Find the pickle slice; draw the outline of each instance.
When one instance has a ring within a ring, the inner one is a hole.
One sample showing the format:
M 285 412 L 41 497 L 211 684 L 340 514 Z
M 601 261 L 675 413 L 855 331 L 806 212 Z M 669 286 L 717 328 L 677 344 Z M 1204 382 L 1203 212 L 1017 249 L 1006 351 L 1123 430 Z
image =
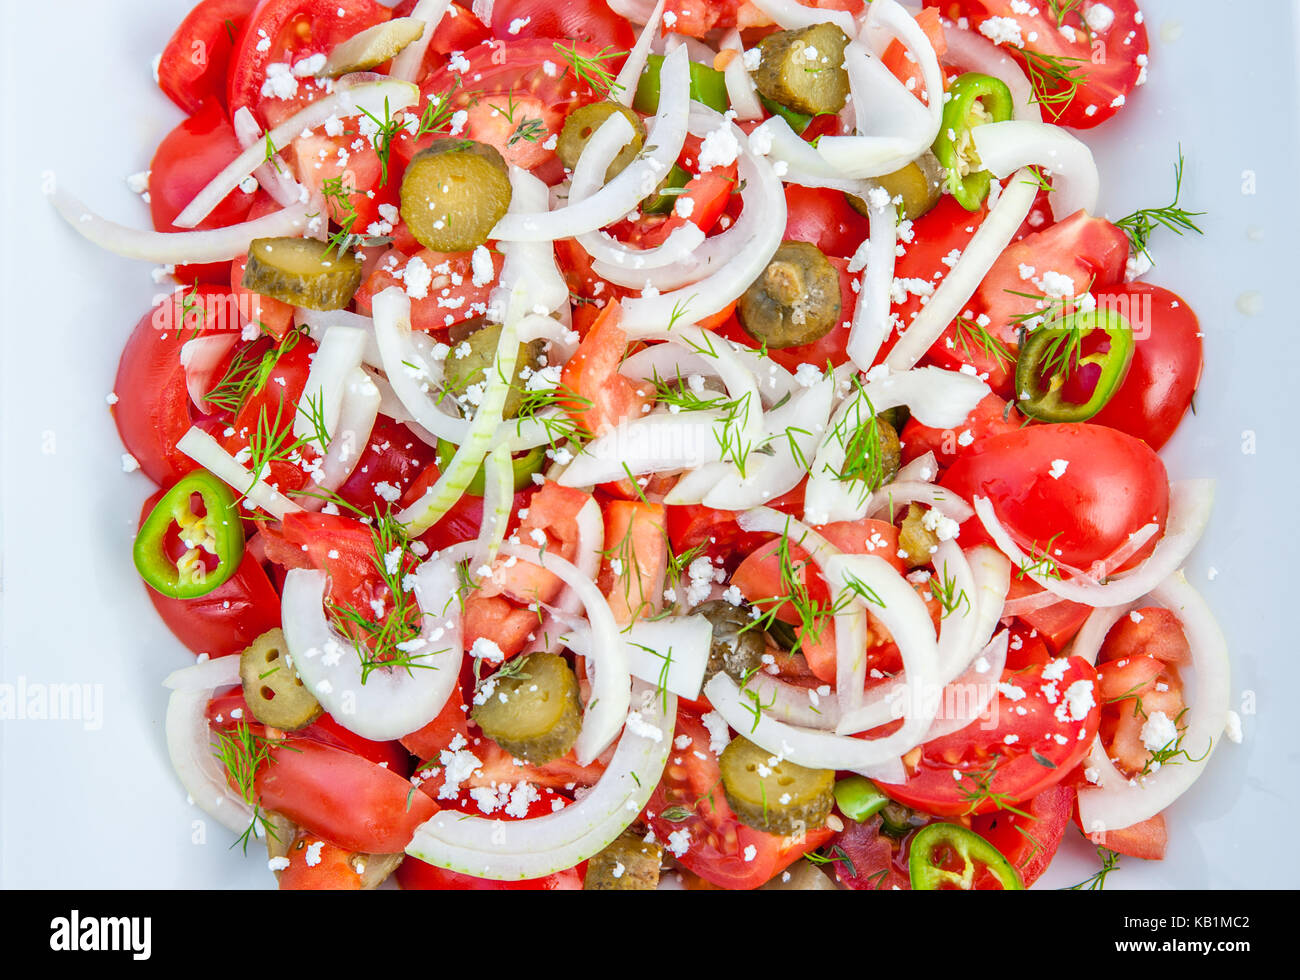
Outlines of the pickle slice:
M 620 113 L 633 125 L 634 136 L 608 167 L 605 176 L 606 183 L 619 174 L 633 161 L 642 150 L 646 136 L 646 129 L 639 115 L 631 109 L 609 100 L 579 107 L 568 115 L 558 139 L 556 152 L 564 166 L 572 170 L 576 167 L 579 158 L 593 135 L 612 114 Z
M 755 339 L 773 349 L 801 346 L 821 339 L 839 323 L 842 305 L 839 273 L 820 250 L 807 242 L 785 241 L 764 271 L 740 298 L 737 311 L 743 327 Z
M 705 616 L 713 626 L 712 641 L 705 674 L 706 680 L 721 671 L 741 684 L 755 670 L 762 666 L 762 657 L 767 651 L 762 631 L 754 626 L 754 620 L 749 614 L 750 606 L 738 607 L 725 600 L 710 600 L 694 608 L 692 614 Z
M 325 64 L 316 75 L 322 78 L 334 78 L 346 74 L 373 69 L 388 61 L 409 45 L 423 36 L 426 25 L 421 18 L 405 17 L 391 20 L 362 31 L 333 49 Z
M 475 707 L 471 716 L 483 733 L 516 758 L 538 766 L 565 755 L 575 744 L 581 723 L 577 678 L 564 658 L 555 654 L 533 654 L 521 662 L 516 673 L 501 679 L 488 678 L 476 699 L 484 702 Z
M 934 208 L 942 197 L 943 175 L 937 159 L 932 152 L 927 151 L 922 156 L 894 173 L 877 178 L 875 182 L 889 194 L 891 199 L 902 198 L 902 217 L 907 220 L 914 220 L 924 215 Z M 847 195 L 850 205 L 865 216 L 870 216 L 869 207 L 865 201 L 854 195 Z
M 493 146 L 464 139 L 441 138 L 415 156 L 408 167 L 401 188 L 401 215 L 414 237 L 425 247 L 435 251 L 453 253 L 473 250 L 486 242 L 491 231 L 507 212 L 512 196 L 506 162 Z
M 910 570 L 931 564 L 934 549 L 938 548 L 939 540 L 936 534 L 924 526 L 923 520 L 926 510 L 919 505 L 914 503 L 909 506 L 907 515 L 902 523 L 899 536 L 900 550 L 906 553 L 906 564 Z
M 648 843 L 629 829 L 602 851 L 589 860 L 583 890 L 655 890 L 658 885 L 663 852 L 659 846 Z
M 780 835 L 791 835 L 822 827 L 833 807 L 835 775 L 834 771 L 808 769 L 777 757 L 742 737 L 737 737 L 726 748 L 719 759 L 724 792 L 728 803 L 742 822 L 757 830 Z
M 840 112 L 845 104 L 849 89 L 848 73 L 843 67 L 844 51 L 849 39 L 837 25 L 821 23 L 797 30 L 776 32 L 763 39 L 758 46 L 763 58 L 752 76 L 761 95 L 792 110 L 808 115 Z
M 250 244 L 247 266 L 241 284 L 244 288 L 295 306 L 322 311 L 340 310 L 348 306 L 361 284 L 363 269 L 361 260 L 349 250 L 340 254 L 327 243 L 313 239 L 291 238 L 257 239 Z
M 323 712 L 321 705 L 303 684 L 289 663 L 283 632 L 277 628 L 262 635 L 240 655 L 240 673 L 245 700 L 254 718 L 263 724 L 286 731 L 295 731 L 310 725 Z
M 445 362 L 446 389 L 458 398 L 464 397 L 473 386 L 483 384 L 487 378 L 487 372 L 493 369 L 500 340 L 501 324 L 488 324 L 475 331 L 454 347 Z M 534 372 L 545 366 L 546 341 L 537 340 L 521 346 L 514 377 L 503 410 L 503 418 L 510 419 L 517 416 L 528 380 Z

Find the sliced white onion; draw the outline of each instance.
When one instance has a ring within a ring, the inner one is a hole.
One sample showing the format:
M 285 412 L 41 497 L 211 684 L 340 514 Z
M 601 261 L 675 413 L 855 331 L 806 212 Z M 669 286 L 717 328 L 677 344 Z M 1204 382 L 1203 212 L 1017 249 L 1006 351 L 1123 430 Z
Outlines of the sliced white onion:
M 997 550 L 987 545 L 979 545 L 965 553 L 976 585 L 971 600 L 974 605 L 977 618 L 973 642 L 977 648 L 987 643 L 1003 616 L 1011 581 L 1011 564 Z
M 764 109 L 758 95 L 757 89 L 744 62 L 744 44 L 738 30 L 732 29 L 725 34 L 721 41 L 720 50 L 734 50 L 737 54 L 724 68 L 724 79 L 730 104 L 740 122 L 761 119 L 764 114 Z
M 261 164 L 251 173 L 261 187 L 283 208 L 307 202 L 305 188 L 293 179 L 286 167 L 277 162 L 280 158 L 277 154 L 273 159 Z M 265 152 L 265 137 L 260 125 L 247 106 L 241 106 L 233 116 L 233 125 L 237 139 L 242 149 L 257 145 Z
M 1004 178 L 1023 167 L 1038 165 L 1051 172 L 1054 191 L 1050 197 L 1053 214 L 1060 221 L 1082 210 L 1091 214 L 1096 210 L 1100 192 L 1100 176 L 1093 154 L 1086 144 L 1063 129 L 1041 122 L 1011 120 L 978 126 L 972 130 L 976 150 L 984 166 L 998 178 Z M 1036 178 L 1029 177 L 1035 194 L 1039 186 Z
M 487 456 L 483 468 L 485 483 L 483 498 L 483 515 L 472 567 L 477 568 L 489 565 L 495 558 L 504 540 L 510 518 L 514 494 L 514 474 L 512 458 L 508 447 L 498 443 Z
M 719 366 L 719 357 L 710 355 L 707 347 L 702 353 L 688 348 L 686 344 L 662 343 L 646 347 L 627 356 L 620 365 L 619 372 L 630 379 L 651 381 L 655 379 L 672 381 L 678 378 L 688 379 L 693 375 L 722 380 L 724 368 Z M 730 352 L 756 388 L 765 406 L 773 406 L 792 396 L 801 388 L 790 372 L 760 351 L 730 343 Z M 717 350 L 723 338 L 711 337 L 712 349 Z M 679 331 L 672 331 L 675 340 Z
M 999 683 L 1006 663 L 1010 633 L 1004 630 L 980 650 L 968 668 L 943 689 L 938 715 L 923 741 L 928 742 L 962 730 L 979 720 L 997 696 Z
M 318 311 L 299 307 L 295 311 L 295 321 L 298 325 L 307 327 L 310 337 L 319 343 L 330 328 L 336 326 L 347 327 L 358 330 L 365 334 L 365 345 L 363 351 L 364 364 L 377 369 L 383 369 L 382 359 L 375 335 L 375 327 L 372 319 L 346 310 L 328 311 Z
M 783 117 L 773 116 L 757 127 L 751 135 L 751 145 L 758 152 L 784 165 L 782 177 L 786 182 L 808 187 L 836 190 L 864 198 L 872 185 L 865 179 L 848 177 L 824 158 L 811 144 L 795 133 Z
M 301 499 L 303 509 L 316 512 L 326 503 L 325 496 L 315 494 L 316 489 L 331 492 L 338 490 L 354 472 L 364 453 L 378 417 L 381 398 L 379 390 L 364 370 L 359 368 L 352 371 L 344 381 L 342 402 L 338 421 L 332 432 L 332 437 L 328 451 L 320 462 L 312 487 Z
M 203 663 L 206 687 L 190 686 L 189 678 L 182 679 L 169 698 L 165 722 L 165 731 L 170 762 L 182 785 L 195 805 L 233 833 L 242 835 L 254 821 L 253 809 L 229 785 L 225 768 L 214 753 L 213 738 L 206 713 L 208 704 L 217 689 L 239 684 L 239 656 L 230 656 L 211 661 L 212 668 Z M 178 675 L 174 673 L 167 681 L 174 682 Z
M 947 489 L 936 484 L 896 480 L 872 495 L 866 516 L 875 518 L 883 516 L 891 522 L 895 513 L 913 503 L 925 504 L 961 525 L 974 516 L 974 509 L 959 496 Z
M 128 258 L 171 266 L 225 262 L 246 254 L 252 241 L 262 238 L 290 237 L 300 234 L 307 226 L 308 205 L 299 204 L 248 222 L 212 230 L 170 233 L 132 229 L 110 221 L 92 212 L 79 200 L 60 189 L 49 195 L 50 202 L 69 225 L 90 242 L 110 252 Z
M 976 497 L 973 502 L 976 513 L 998 548 L 1040 586 L 1062 599 L 1095 607 L 1119 606 L 1133 601 L 1154 589 L 1181 567 L 1201 537 L 1208 523 L 1214 499 L 1214 482 L 1210 480 L 1177 481 L 1170 485 L 1170 505 L 1165 533 L 1150 556 L 1133 570 L 1112 577 L 1104 584 L 1084 579 L 1062 579 L 1042 574 L 1034 560 L 1024 554 L 997 517 L 991 501 L 985 497 Z
M 389 74 L 391 78 L 418 83 L 426 52 L 442 19 L 450 5 L 451 0 L 419 0 L 411 12 L 410 16 L 424 21 L 426 25 L 423 34 L 394 57 Z M 490 16 L 485 23 L 490 23 Z
M 208 411 L 206 398 L 215 379 L 213 371 L 240 340 L 240 336 L 232 332 L 206 333 L 186 342 L 182 347 L 179 361 L 185 372 L 187 390 L 194 406 L 204 412 Z
M 432 561 L 413 573 L 415 594 L 422 611 L 421 634 L 402 651 L 412 667 L 375 669 L 365 677 L 360 655 L 352 642 L 337 635 L 330 625 L 323 608 L 328 576 L 320 570 L 292 569 L 287 574 L 281 602 L 283 629 L 294 669 L 308 689 L 337 723 L 362 737 L 377 741 L 395 740 L 423 728 L 439 714 L 458 681 L 462 655 L 456 570 L 449 562 Z
M 1099 739 L 1094 743 L 1087 765 L 1098 770 L 1097 787 L 1082 786 L 1079 791 L 1080 819 L 1085 832 L 1091 834 L 1126 828 L 1159 814 L 1191 787 L 1203 772 L 1227 722 L 1230 702 L 1230 668 L 1226 639 L 1205 602 L 1179 572 L 1151 591 L 1149 598 L 1174 614 L 1181 624 L 1191 649 L 1193 678 L 1182 739 L 1188 757 L 1161 766 L 1158 772 L 1128 780 L 1114 767 Z M 1098 649 L 1110 627 L 1104 630 L 1094 627 L 1090 632 Z M 1097 657 L 1091 643 L 1085 652 L 1078 646 L 1083 634 L 1075 642 L 1075 651 Z M 1098 610 L 1094 618 L 1111 619 L 1111 610 Z
M 676 712 L 676 697 L 667 695 L 667 712 L 653 688 L 638 684 L 636 711 L 624 716 L 627 722 L 612 758 L 597 784 L 577 802 L 551 814 L 522 820 L 501 820 L 470 816 L 452 811 L 439 812 L 418 828 L 406 853 L 435 866 L 494 880 L 516 880 L 537 878 L 572 867 L 604 849 L 638 817 L 658 784 L 671 749 Z
M 553 242 L 548 241 L 503 242 L 498 246 L 505 257 L 498 289 L 494 291 L 489 310 L 497 317 L 504 316 L 506 305 L 516 283 L 524 283 L 526 309 L 538 313 L 550 313 L 569 304 L 569 289 L 556 264 Z M 524 169 L 512 166 L 509 175 L 513 194 L 508 214 L 545 212 L 549 204 L 549 189 L 545 183 Z
M 341 414 L 347 382 L 361 366 L 366 340 L 366 333 L 352 328 L 336 326 L 326 330 L 312 359 L 310 370 L 300 401 L 301 406 L 310 406 L 315 420 L 302 410 L 294 418 L 293 432 L 296 439 L 308 439 L 317 452 L 324 454 L 329 447 L 318 442 L 319 435 L 315 421 L 323 422 L 326 434 L 332 435 L 337 429 Z
M 646 21 L 637 41 L 629 53 L 611 89 L 611 97 L 624 106 L 631 106 L 641 78 L 645 70 L 653 44 L 658 34 L 666 0 L 658 0 Z
M 707 617 L 698 615 L 635 620 L 623 633 L 628 645 L 631 676 L 678 696 L 693 700 L 699 699 L 711 647 L 713 627 Z M 571 625 L 562 638 L 562 643 L 576 654 L 597 660 L 600 654 L 593 649 L 590 630 L 584 622 Z
M 690 80 L 687 53 L 683 50 L 666 56 L 661 69 L 661 96 L 658 111 L 645 143 L 654 149 L 640 157 L 599 190 L 579 202 L 545 213 L 507 214 L 490 234 L 492 240 L 521 242 L 551 241 L 593 231 L 613 223 L 629 213 L 658 186 L 679 155 L 686 136 Z M 633 136 L 630 123 L 620 114 L 612 114 L 592 136 L 578 161 L 573 182 L 602 181 L 608 163 Z M 596 160 L 607 155 L 605 166 L 597 168 Z
M 1011 92 L 1014 104 L 1014 117 L 1018 120 L 1042 122 L 1042 111 L 1035 99 L 1032 86 L 1021 65 L 1002 48 L 976 32 L 961 29 L 950 23 L 944 23 L 947 51 L 944 64 L 989 75 L 1004 82 Z
M 332 117 L 346 118 L 368 112 L 381 118 L 385 112 L 394 113 L 417 104 L 420 98 L 420 89 L 412 83 L 398 80 L 382 80 L 350 85 L 339 82 L 332 94 L 309 104 L 270 131 L 261 143 L 247 148 L 212 180 L 177 217 L 174 223 L 177 227 L 192 228 L 209 216 L 221 202 L 247 177 L 266 162 L 267 146 L 283 149 L 305 131 L 321 126 Z
M 1026 169 L 1017 172 L 979 228 L 958 261 L 914 319 L 906 328 L 885 362 L 895 371 L 907 370 L 919 362 L 957 316 L 964 310 L 986 275 L 1012 240 L 1031 210 L 1039 186 Z
M 642 288 L 648 283 L 653 285 L 653 277 L 662 269 L 692 260 L 695 252 L 705 242 L 705 236 L 698 226 L 688 222 L 672 231 L 662 244 L 652 249 L 639 249 L 625 245 L 606 233 L 599 231 L 578 236 L 578 241 L 593 258 L 593 271 L 610 282 L 630 288 Z
M 842 480 L 837 476 L 845 470 L 847 449 L 855 432 L 875 414 L 906 404 L 922 424 L 946 429 L 961 424 L 973 409 L 988 393 L 988 386 L 976 377 L 933 367 L 924 367 L 892 375 L 881 369 L 882 375 L 864 385 L 843 402 L 832 418 L 826 438 L 822 442 L 812 466 L 805 499 L 805 516 L 810 523 L 819 524 L 860 520 L 866 516 L 872 496 L 861 481 Z
M 719 434 L 724 426 L 724 416 L 715 410 L 676 414 L 658 412 L 622 423 L 589 443 L 564 472 L 559 481 L 563 486 L 581 488 L 653 473 L 691 470 L 721 459 L 722 450 Z
M 583 722 L 574 750 L 580 766 L 589 764 L 613 742 L 628 713 L 631 681 L 626 637 L 620 631 L 608 602 L 591 577 L 558 555 L 519 545 L 508 543 L 501 548 L 501 554 L 534 564 L 556 576 L 571 589 L 585 608 L 591 629 L 595 654 L 595 676 L 590 699 L 585 707 Z
M 865 267 L 846 350 L 853 363 L 864 372 L 870 370 L 892 328 L 892 291 L 897 255 L 897 214 L 887 191 L 868 191 L 867 199 L 870 205 L 870 235 L 860 251 Z M 857 255 L 849 269 L 859 268 Z
M 653 14 L 655 6 L 655 0 L 606 0 L 611 10 L 635 24 L 646 24 Z
M 756 8 L 766 15 L 783 30 L 796 30 L 822 23 L 832 23 L 839 27 L 850 39 L 856 36 L 858 27 L 851 14 L 846 11 L 806 6 L 794 0 L 750 0 L 750 5 Z
M 261 479 L 254 479 L 254 475 L 207 432 L 194 426 L 178 441 L 176 448 L 213 474 L 243 494 L 248 501 L 280 520 L 290 513 L 302 511 L 302 508 Z
M 915 459 L 902 465 L 896 475 L 895 480 L 901 482 L 910 482 L 927 483 L 938 475 L 939 469 L 935 455 L 932 451 L 928 451 Z
M 240 660 L 238 656 L 227 656 L 198 661 L 190 666 L 173 671 L 163 680 L 163 687 L 173 691 L 211 690 L 241 684 L 239 669 Z
M 804 728 L 833 732 L 842 717 L 838 700 L 830 693 L 829 685 L 823 685 L 820 691 L 786 682 L 759 670 L 746 681 L 746 689 L 755 693 L 765 712 L 780 721 Z

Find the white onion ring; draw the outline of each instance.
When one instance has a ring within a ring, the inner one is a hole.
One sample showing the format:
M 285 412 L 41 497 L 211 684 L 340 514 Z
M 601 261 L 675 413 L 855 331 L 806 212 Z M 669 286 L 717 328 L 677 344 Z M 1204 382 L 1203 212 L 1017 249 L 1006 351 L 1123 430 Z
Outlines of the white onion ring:
M 301 507 L 261 479 L 254 480 L 254 474 L 239 462 L 207 432 L 194 426 L 177 443 L 176 448 L 223 481 L 243 494 L 248 501 L 280 520 L 290 513 L 303 511 Z
M 1040 122 L 1010 120 L 978 126 L 971 130 L 976 150 L 984 167 L 996 177 L 1004 178 L 1021 168 L 1037 164 L 1050 171 L 1054 177 L 1050 201 L 1054 216 L 1060 221 L 1081 211 L 1091 214 L 1096 210 L 1100 192 L 1100 177 L 1094 156 L 1086 144 L 1061 128 Z M 1035 195 L 1039 186 L 1036 178 L 1028 177 Z
M 626 58 L 624 64 L 611 88 L 610 97 L 624 106 L 631 106 L 641 78 L 645 70 L 653 43 L 658 33 L 666 0 L 657 0 L 636 42 Z
M 423 20 L 426 25 L 423 34 L 394 57 L 389 74 L 391 78 L 418 83 L 425 56 L 437 29 L 450 5 L 450 0 L 419 0 L 408 16 Z M 490 23 L 490 14 L 485 23 Z

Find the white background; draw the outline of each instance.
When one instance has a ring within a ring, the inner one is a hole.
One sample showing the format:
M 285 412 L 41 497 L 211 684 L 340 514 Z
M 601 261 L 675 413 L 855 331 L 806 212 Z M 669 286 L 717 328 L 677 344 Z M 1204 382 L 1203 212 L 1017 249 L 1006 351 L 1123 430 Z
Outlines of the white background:
M 107 216 L 145 228 L 148 210 L 125 188 L 124 177 L 148 168 L 152 150 L 181 115 L 154 87 L 149 64 L 191 5 L 183 0 L 80 0 L 35 4 L 2 0 L 3 254 L 2 496 L 3 572 L 0 681 L 99 683 L 104 691 L 103 727 L 93 732 L 73 720 L 0 722 L 0 887 L 264 887 L 272 884 L 263 857 L 229 852 L 230 835 L 208 820 L 206 843 L 193 842 L 202 814 L 188 805 L 167 764 L 162 728 L 165 674 L 192 661 L 157 619 L 131 566 L 130 548 L 139 508 L 152 488 L 144 476 L 123 474 L 120 447 L 105 404 L 122 344 L 157 292 L 148 268 L 100 253 L 63 226 L 39 195 L 45 170 Z M 1173 476 L 1214 476 L 1220 481 L 1215 520 L 1187 570 L 1220 618 L 1233 652 L 1235 701 L 1253 691 L 1259 714 L 1244 715 L 1245 743 L 1220 747 L 1207 774 L 1169 813 L 1171 845 L 1163 864 L 1126 859 L 1107 887 L 1295 887 L 1298 852 L 1286 842 L 1300 806 L 1298 754 L 1297 551 L 1297 319 L 1288 293 L 1297 283 L 1296 7 L 1282 0 L 1145 0 L 1152 41 L 1151 80 L 1117 119 L 1092 136 L 1103 175 L 1103 207 L 1113 216 L 1168 203 L 1179 142 L 1188 158 L 1184 203 L 1208 212 L 1204 239 L 1157 234 L 1154 281 L 1182 293 L 1201 315 L 1209 359 L 1197 409 L 1166 454 Z M 1096 865 L 1091 847 L 1069 831 L 1070 841 L 1044 884 L 1065 885 L 1087 876 Z M 1238 297 L 1253 292 L 1263 297 L 1261 314 L 1239 313 Z M 1242 194 L 1247 171 L 1253 172 L 1258 193 Z M 1255 434 L 1256 454 L 1241 451 L 1247 432 Z

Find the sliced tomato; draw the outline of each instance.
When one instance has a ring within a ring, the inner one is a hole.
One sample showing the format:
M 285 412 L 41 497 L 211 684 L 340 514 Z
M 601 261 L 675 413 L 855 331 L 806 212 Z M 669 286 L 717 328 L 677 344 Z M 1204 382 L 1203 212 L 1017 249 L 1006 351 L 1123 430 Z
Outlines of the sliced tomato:
M 411 433 L 407 427 L 381 414 L 376 421 L 366 446 L 352 474 L 338 489 L 338 496 L 361 511 L 383 513 L 405 494 L 420 476 L 436 459 L 436 451 Z
M 603 507 L 605 530 L 605 554 L 597 582 L 608 600 L 617 622 L 627 625 L 639 618 L 653 617 L 663 606 L 668 544 L 664 505 L 638 501 L 610 500 Z
M 157 614 L 181 643 L 196 654 L 205 654 L 213 658 L 239 654 L 263 634 L 280 626 L 281 618 L 279 597 L 262 567 L 251 554 L 246 553 L 234 575 L 216 590 L 198 599 L 180 600 L 163 596 L 151 589 L 146 589 Z M 151 499 L 144 516 L 155 506 L 160 496 Z
M 628 51 L 636 41 L 636 35 L 628 21 L 612 11 L 604 0 L 574 0 L 561 4 L 551 3 L 546 0 L 497 0 L 491 8 L 491 26 L 493 34 L 499 38 L 556 38 L 582 41 L 599 49 L 609 48 L 619 52 Z
M 195 114 L 178 124 L 162 141 L 155 152 L 151 165 L 149 189 L 151 214 L 155 230 L 163 232 L 179 232 L 216 229 L 243 222 L 256 197 L 237 188 L 224 198 L 209 216 L 192 229 L 175 227 L 174 220 L 204 187 L 243 152 L 232 127 L 218 103 L 210 102 L 199 107 Z M 221 262 L 203 265 L 178 267 L 174 274 L 178 281 L 224 284 L 230 281 L 230 263 Z
M 880 784 L 887 794 L 910 807 L 941 816 L 967 816 L 989 813 L 1030 799 L 1061 782 L 1088 752 L 1099 725 L 1101 708 L 1097 698 L 1096 672 L 1085 660 L 1074 657 L 1017 672 L 1005 671 L 994 706 L 992 726 L 981 722 L 923 745 L 921 757 L 908 767 L 908 778 L 904 784 Z
M 562 383 L 572 395 L 565 408 L 572 419 L 586 431 L 597 434 L 626 420 L 638 418 L 649 412 L 655 401 L 653 386 L 644 382 L 636 383 L 618 372 L 627 351 L 628 337 L 621 327 L 622 310 L 618 301 L 606 305 L 562 373 Z
M 737 525 L 737 512 L 719 510 L 698 505 L 681 505 L 667 507 L 667 530 L 674 553 L 680 556 L 696 551 L 722 563 L 724 567 L 733 569 L 758 547 L 771 539 L 771 535 L 744 531 Z M 794 517 L 802 516 L 804 497 L 804 487 L 801 483 L 796 489 L 768 503 L 769 507 Z
M 881 58 L 882 64 L 911 91 L 928 104 L 929 93 L 925 92 L 923 71 L 906 47 L 898 40 L 890 42 Z M 926 35 L 941 61 L 947 52 L 947 43 L 941 19 L 937 10 L 926 8 L 916 14 L 915 19 Z
M 298 834 L 289 847 L 287 857 L 289 865 L 278 873 L 280 890 L 295 891 L 304 890 L 342 891 L 361 890 L 361 877 L 353 863 L 355 853 L 309 834 Z
M 1187 413 L 1200 382 L 1204 365 L 1202 331 L 1196 314 L 1182 297 L 1160 287 L 1139 283 L 1107 289 L 1101 301 L 1128 317 L 1135 332 L 1134 358 L 1126 379 L 1117 393 L 1092 421 L 1129 433 L 1158 451 L 1168 442 Z
M 229 72 L 228 108 L 232 116 L 242 107 L 249 107 L 261 123 L 269 122 L 262 108 L 279 99 L 271 88 L 264 96 L 269 64 L 292 65 L 316 54 L 327 54 L 337 45 L 366 29 L 389 20 L 392 11 L 375 0 L 262 0 L 249 17 L 236 43 Z
M 1056 785 L 1040 793 L 1017 809 L 1020 813 L 1004 810 L 975 817 L 970 827 L 995 846 L 1020 873 L 1026 888 L 1038 880 L 1050 864 L 1070 823 L 1075 804 L 1075 791 L 1072 787 Z
M 905 842 L 883 833 L 881 829 L 882 819 L 877 815 L 861 823 L 845 819 L 845 829 L 832 838 L 827 851 L 832 860 L 837 881 L 850 890 L 871 890 L 875 891 L 910 890 L 911 884 L 907 864 L 907 850 Z
M 505 257 L 498 251 L 491 251 L 492 279 L 485 281 L 476 277 L 471 253 L 440 253 L 422 249 L 409 258 L 395 250 L 384 257 L 356 295 L 357 311 L 370 316 L 373 297 L 394 286 L 405 288 L 411 300 L 411 325 L 414 330 L 436 334 L 462 322 L 481 318 L 486 314 L 489 297 L 499 277 Z M 407 270 L 421 266 L 433 275 L 426 290 L 417 288 L 414 281 L 408 286 L 406 276 Z
M 241 320 L 247 323 L 256 323 L 264 332 L 277 339 L 283 338 L 293 326 L 295 310 L 291 305 L 244 288 L 242 284 L 248 261 L 247 254 L 231 262 L 231 291 L 239 298 Z M 260 216 L 250 211 L 249 220 Z
M 1024 426 L 1025 420 L 1013 405 L 990 393 L 979 402 L 961 425 L 951 429 L 937 429 L 923 425 L 915 418 L 909 420 L 902 434 L 903 460 L 910 462 L 932 451 L 940 467 L 946 468 L 991 437 L 1016 432 Z
M 578 869 L 570 869 L 538 879 L 529 879 L 517 881 L 498 881 L 479 878 L 435 867 L 408 856 L 396 871 L 396 877 L 403 890 L 429 890 L 446 891 L 477 890 L 554 890 L 558 891 L 581 890 L 584 878 Z
M 737 169 L 734 164 L 728 167 L 714 169 L 691 179 L 684 188 L 668 218 L 640 236 L 637 244 L 643 248 L 655 248 L 664 243 L 672 232 L 688 223 L 695 225 L 708 234 L 727 210 L 731 197 L 737 187 Z
M 175 104 L 188 114 L 197 113 L 205 102 L 212 102 L 224 107 L 227 96 L 227 74 L 235 43 L 258 0 L 201 0 L 185 18 L 164 49 L 158 67 L 158 78 L 161 89 Z
M 740 822 L 728 805 L 722 790 L 719 763 L 710 746 L 710 736 L 697 714 L 679 708 L 674 747 L 663 776 L 646 809 L 646 817 L 657 838 L 682 865 L 717 886 L 746 891 L 762 885 L 806 853 L 816 850 L 832 836 L 830 829 L 822 828 L 810 831 L 802 838 L 785 838 L 755 830 Z M 676 742 L 686 740 L 685 748 L 678 748 Z
M 1122 829 L 1090 834 L 1089 839 L 1094 843 L 1120 854 L 1145 860 L 1164 860 L 1168 842 L 1168 829 L 1163 813 L 1156 816 Z
M 1166 664 L 1182 665 L 1191 663 L 1190 647 L 1180 621 L 1170 610 L 1160 607 L 1145 607 L 1134 611 L 1122 619 L 1110 630 L 1102 647 L 1100 659 L 1108 661 L 1137 656 L 1152 657 Z
M 1152 521 L 1164 529 L 1169 505 L 1168 477 L 1162 460 L 1142 442 L 1114 430 L 1086 423 L 1029 427 L 979 442 L 945 474 L 942 484 L 968 500 L 978 496 L 989 498 L 1001 523 L 1032 560 L 1046 559 L 1085 571 L 1110 558 L 1137 531 Z M 1125 564 L 1131 566 L 1147 556 L 1154 548 L 1158 535 Z
M 938 7 L 951 21 L 966 18 L 972 28 L 994 39 L 1023 64 L 1026 50 L 1037 53 L 1040 70 L 1047 58 L 1060 66 L 1059 74 L 1072 76 L 1078 84 L 1048 79 L 1043 82 L 1040 101 L 1046 122 L 1079 129 L 1091 128 L 1114 116 L 1145 77 L 1149 42 L 1144 20 L 1136 0 L 1111 0 L 1078 4 L 1028 4 L 1013 0 L 926 0 L 926 7 Z M 986 32 L 984 28 L 993 17 L 998 19 Z
M 305 739 L 293 739 L 290 743 L 270 749 L 270 760 L 259 770 L 254 784 L 262 807 L 281 814 L 304 829 L 350 851 L 374 854 L 394 854 L 403 852 L 417 828 L 438 810 L 430 797 L 416 791 L 407 779 L 352 753 Z
M 786 184 L 785 189 L 788 213 L 785 240 L 807 242 L 814 245 L 827 255 L 842 258 L 851 257 L 869 234 L 869 224 L 866 218 L 850 206 L 844 194 L 822 188 L 806 188 L 797 184 Z

